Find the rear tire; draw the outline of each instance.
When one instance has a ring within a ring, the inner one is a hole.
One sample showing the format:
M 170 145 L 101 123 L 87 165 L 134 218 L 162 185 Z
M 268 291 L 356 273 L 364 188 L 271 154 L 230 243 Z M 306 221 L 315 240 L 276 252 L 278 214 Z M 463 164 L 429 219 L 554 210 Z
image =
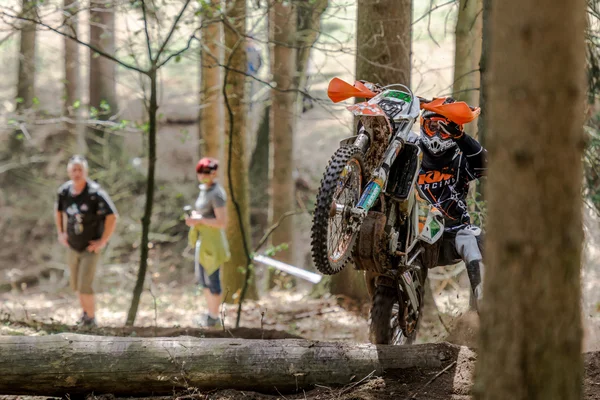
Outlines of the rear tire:
M 399 305 L 398 296 L 396 289 L 386 286 L 377 286 L 372 300 L 372 304 L 370 326 L 370 341 L 374 344 L 408 345 L 413 343 L 416 337 L 417 331 L 416 327 L 407 337 L 402 331 L 398 322 L 402 318 L 404 313 L 404 305 Z
M 352 231 L 348 224 L 350 216 L 347 210 L 355 207 L 362 193 L 363 177 L 363 163 L 362 152 L 356 146 L 345 146 L 338 149 L 331 159 L 324 174 L 318 193 L 314 214 L 311 234 L 312 240 L 311 244 L 313 260 L 316 267 L 323 274 L 331 275 L 340 272 L 345 266 L 351 257 L 358 231 Z M 343 205 L 346 210 L 338 214 L 335 205 Z
M 423 305 L 425 296 L 424 293 L 427 274 L 427 270 L 422 267 L 421 271 L 417 274 L 420 281 L 420 285 L 417 289 L 417 294 L 419 297 L 419 304 L 418 317 L 409 333 L 405 334 L 400 326 L 401 317 L 404 320 L 406 305 L 400 303 L 397 289 L 388 286 L 380 285 L 376 286 L 372 299 L 372 303 L 370 323 L 370 340 L 374 344 L 411 345 L 416 339 L 422 315 Z

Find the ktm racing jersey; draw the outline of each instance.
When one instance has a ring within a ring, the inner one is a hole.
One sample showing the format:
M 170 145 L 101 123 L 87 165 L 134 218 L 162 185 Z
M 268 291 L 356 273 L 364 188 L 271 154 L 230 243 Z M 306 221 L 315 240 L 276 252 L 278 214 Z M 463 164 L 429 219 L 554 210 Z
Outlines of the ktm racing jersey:
M 423 160 L 418 180 L 418 185 L 428 201 L 440 210 L 444 215 L 447 225 L 451 226 L 470 222 L 466 199 L 469 187 L 469 182 L 484 175 L 486 162 L 487 152 L 476 140 L 466 134 L 456 140 L 457 147 L 449 150 L 442 156 L 434 157 L 423 148 Z

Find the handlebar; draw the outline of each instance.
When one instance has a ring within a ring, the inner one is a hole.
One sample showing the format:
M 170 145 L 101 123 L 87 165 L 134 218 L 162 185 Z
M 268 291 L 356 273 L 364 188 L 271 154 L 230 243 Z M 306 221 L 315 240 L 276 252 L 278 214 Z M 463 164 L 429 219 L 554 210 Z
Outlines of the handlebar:
M 473 121 L 480 114 L 480 107 L 473 107 L 462 101 L 458 101 L 446 103 L 446 97 L 441 97 L 430 99 L 415 95 L 410 88 L 402 84 L 392 84 L 384 86 L 374 83 L 362 80 L 356 81 L 354 87 L 344 82 L 338 78 L 334 78 L 331 82 L 328 91 L 329 97 L 335 102 L 341 101 L 351 97 L 360 97 L 371 98 L 376 96 L 391 87 L 401 87 L 411 96 L 411 104 L 415 98 L 419 100 L 420 109 L 424 109 L 438 113 L 444 116 L 455 123 L 462 124 Z M 357 82 L 361 84 L 356 86 Z

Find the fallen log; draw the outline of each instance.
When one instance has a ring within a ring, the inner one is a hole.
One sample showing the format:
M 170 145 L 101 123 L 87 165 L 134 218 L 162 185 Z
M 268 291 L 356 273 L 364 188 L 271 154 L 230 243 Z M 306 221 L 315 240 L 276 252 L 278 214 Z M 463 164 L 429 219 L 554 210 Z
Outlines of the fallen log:
M 167 338 L 105 337 L 66 333 L 39 337 L 0 337 L 0 394 L 36 395 L 55 396 L 109 393 L 128 396 L 153 395 L 169 395 L 175 391 L 196 388 L 201 390 L 226 388 L 267 392 L 287 392 L 311 388 L 316 384 L 331 386 L 349 384 L 370 374 L 381 375 L 387 371 L 413 367 L 424 368 L 442 368 L 457 360 L 460 347 L 446 343 L 409 346 L 378 346 L 366 344 L 335 343 L 300 340 L 201 339 L 188 337 Z

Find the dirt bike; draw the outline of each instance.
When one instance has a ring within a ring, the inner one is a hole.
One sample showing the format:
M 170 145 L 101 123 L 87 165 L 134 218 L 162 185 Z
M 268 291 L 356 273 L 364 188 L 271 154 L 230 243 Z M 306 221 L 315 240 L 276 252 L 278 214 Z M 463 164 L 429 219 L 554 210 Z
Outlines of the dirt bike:
M 353 97 L 362 97 L 370 100 L 346 107 L 358 118 L 358 134 L 343 140 L 327 166 L 318 192 L 312 227 L 312 253 L 315 266 L 321 273 L 330 275 L 340 272 L 351 259 L 356 269 L 364 271 L 367 287 L 372 300 L 370 330 L 370 340 L 376 344 L 411 344 L 415 339 L 424 297 L 424 285 L 428 269 L 436 266 L 445 226 L 443 215 L 426 200 L 417 183 L 422 157 L 421 150 L 411 129 L 423 109 L 438 113 L 459 124 L 470 122 L 477 117 L 479 111 L 462 102 L 443 104 L 444 99 L 429 100 L 416 96 L 406 85 L 396 84 L 383 87 L 358 81 L 351 85 L 335 77 L 329 84 L 328 96 L 334 103 Z

